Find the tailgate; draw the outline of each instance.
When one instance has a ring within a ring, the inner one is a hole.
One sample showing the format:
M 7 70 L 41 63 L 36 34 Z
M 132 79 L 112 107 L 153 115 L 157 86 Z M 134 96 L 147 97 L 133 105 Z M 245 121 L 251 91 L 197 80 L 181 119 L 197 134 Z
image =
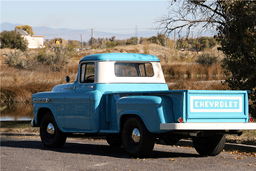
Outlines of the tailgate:
M 247 91 L 224 91 L 202 90 L 187 90 L 187 109 L 185 118 L 184 122 L 218 122 L 216 123 L 223 122 L 248 122 L 249 117 L 248 114 L 248 96 Z

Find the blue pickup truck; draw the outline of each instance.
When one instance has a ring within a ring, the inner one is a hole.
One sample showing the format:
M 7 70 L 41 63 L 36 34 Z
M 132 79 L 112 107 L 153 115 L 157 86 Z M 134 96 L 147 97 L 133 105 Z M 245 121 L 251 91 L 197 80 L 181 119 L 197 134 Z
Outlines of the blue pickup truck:
M 192 138 L 194 146 L 199 154 L 213 156 L 218 154 L 223 150 L 226 139 L 226 134 L 242 134 L 241 130 L 250 129 L 256 129 L 256 123 L 250 123 L 251 119 L 248 114 L 248 91 L 242 91 L 181 90 L 169 90 L 164 78 L 159 59 L 155 56 L 143 54 L 115 53 L 109 53 L 105 54 L 98 54 L 86 56 L 81 59 L 79 63 L 79 67 L 76 79 L 73 83 L 69 83 L 71 78 L 66 77 L 67 84 L 59 85 L 55 86 L 51 92 L 43 92 L 32 95 L 34 120 L 30 123 L 34 127 L 40 127 L 40 134 L 43 144 L 47 147 L 62 147 L 66 140 L 66 138 L 74 133 L 88 133 L 92 134 L 105 135 L 107 141 L 110 146 L 123 146 L 127 152 L 132 156 L 144 156 L 150 153 L 153 149 L 156 140 L 163 140 L 166 144 L 175 145 L 181 138 Z

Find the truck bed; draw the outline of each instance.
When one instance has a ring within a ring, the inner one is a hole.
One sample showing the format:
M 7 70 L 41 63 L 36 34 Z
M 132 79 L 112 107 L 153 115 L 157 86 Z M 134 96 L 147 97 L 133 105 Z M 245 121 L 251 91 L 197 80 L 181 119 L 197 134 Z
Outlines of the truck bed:
M 108 127 L 113 130 L 119 129 L 114 127 L 114 125 L 119 125 L 117 118 L 121 118 L 125 114 L 136 114 L 140 116 L 148 128 L 154 132 L 165 130 L 222 130 L 255 129 L 255 124 L 248 124 L 249 119 L 248 112 L 248 91 L 231 91 L 225 90 L 221 91 L 209 90 L 206 91 L 202 90 L 170 90 L 168 91 L 144 91 L 126 92 L 114 91 L 106 92 L 106 117 L 106 121 L 112 126 Z M 155 116 L 159 116 L 158 120 Z M 143 116 L 148 115 L 147 118 Z M 141 108 L 138 106 L 144 106 Z

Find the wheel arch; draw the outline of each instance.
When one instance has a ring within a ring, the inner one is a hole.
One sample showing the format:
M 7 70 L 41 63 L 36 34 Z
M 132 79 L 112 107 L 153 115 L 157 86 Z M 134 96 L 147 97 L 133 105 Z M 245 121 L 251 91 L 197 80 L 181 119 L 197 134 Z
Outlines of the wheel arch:
M 126 120 L 131 117 L 137 117 L 135 118 L 140 119 L 147 129 L 149 132 L 149 128 L 148 128 L 146 123 L 145 125 L 145 122 L 140 114 L 136 113 L 126 113 L 122 114 L 120 118 L 119 130 L 121 133 Z
M 126 120 L 127 115 L 132 115 L 140 117 L 149 132 L 154 133 L 160 133 L 165 131 L 160 130 L 160 124 L 163 123 L 169 122 L 173 119 L 171 110 L 170 112 L 170 107 L 167 106 L 171 103 L 168 97 L 156 96 L 152 95 L 150 96 L 126 96 L 121 98 L 117 100 L 116 105 L 118 130 L 119 130 L 119 132 L 123 125 L 123 120 L 124 122 L 123 116 Z
M 36 127 L 40 127 L 41 122 L 43 118 L 46 113 L 50 113 L 53 117 L 54 118 L 57 125 L 59 129 L 63 132 L 65 132 L 64 127 L 63 129 L 64 124 L 63 126 L 64 123 L 61 123 L 58 119 L 56 113 L 55 113 L 53 108 L 50 106 L 40 106 L 35 108 L 34 109 L 34 115 L 35 125 Z
M 56 119 L 53 114 L 53 113 L 50 109 L 46 107 L 43 107 L 39 109 L 37 113 L 37 117 L 36 124 L 38 126 L 40 126 L 42 120 L 44 115 L 47 113 L 51 113 L 51 114 L 55 119 L 56 122 Z

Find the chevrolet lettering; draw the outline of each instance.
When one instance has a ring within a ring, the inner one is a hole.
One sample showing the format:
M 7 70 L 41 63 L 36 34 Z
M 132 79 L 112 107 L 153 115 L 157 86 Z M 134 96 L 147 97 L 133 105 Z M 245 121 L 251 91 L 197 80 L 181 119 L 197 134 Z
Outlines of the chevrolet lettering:
M 235 108 L 239 108 L 239 104 L 238 101 L 232 101 L 228 100 L 218 101 L 214 100 L 210 101 L 202 101 L 198 100 L 194 102 L 195 104 L 195 108 L 206 108 L 213 109 L 220 108 L 224 108 L 228 109 L 228 108 L 232 109 Z
M 243 130 L 256 129 L 256 123 L 252 123 L 249 113 L 248 104 L 248 92 L 245 90 L 236 91 L 190 90 L 169 90 L 164 77 L 159 60 L 156 56 L 143 54 L 121 53 L 109 53 L 105 54 L 98 54 L 86 56 L 81 59 L 78 66 L 78 72 L 74 82 L 70 84 L 70 78 L 66 75 L 66 84 L 58 85 L 53 88 L 51 92 L 47 92 L 37 93 L 32 96 L 34 118 L 30 124 L 35 127 L 40 127 L 40 134 L 42 142 L 45 146 L 50 148 L 61 147 L 65 144 L 66 138 L 72 134 L 83 133 L 82 135 L 104 135 L 109 145 L 116 147 L 124 148 L 129 155 L 138 157 L 147 156 L 153 149 L 156 140 L 163 140 L 166 144 L 173 145 L 177 144 L 181 138 L 192 138 L 194 146 L 198 153 L 202 155 L 214 156 L 219 154 L 223 150 L 226 138 L 226 134 L 235 134 L 240 135 Z

